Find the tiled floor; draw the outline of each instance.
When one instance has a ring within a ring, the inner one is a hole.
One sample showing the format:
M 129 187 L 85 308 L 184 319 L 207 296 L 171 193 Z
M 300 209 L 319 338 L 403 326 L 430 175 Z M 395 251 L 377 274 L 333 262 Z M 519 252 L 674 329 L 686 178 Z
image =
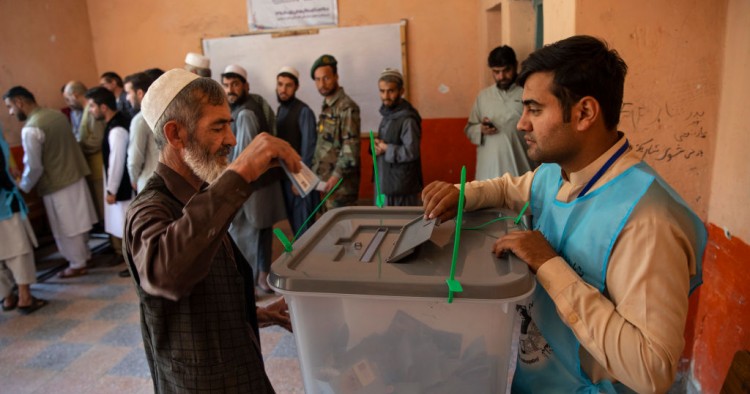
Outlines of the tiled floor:
M 92 261 L 100 266 L 90 269 L 87 276 L 63 280 L 53 277 L 32 286 L 32 291 L 36 297 L 48 300 L 49 305 L 27 316 L 22 316 L 16 311 L 0 312 L 0 393 L 56 393 L 152 393 L 153 389 L 141 339 L 137 296 L 131 279 L 118 277 L 117 272 L 125 268 L 123 264 L 112 267 L 103 266 L 112 256 L 98 253 Z M 303 393 L 294 336 L 279 327 L 261 329 L 261 341 L 268 374 L 278 393 Z M 261 301 L 263 305 L 277 297 L 269 297 Z

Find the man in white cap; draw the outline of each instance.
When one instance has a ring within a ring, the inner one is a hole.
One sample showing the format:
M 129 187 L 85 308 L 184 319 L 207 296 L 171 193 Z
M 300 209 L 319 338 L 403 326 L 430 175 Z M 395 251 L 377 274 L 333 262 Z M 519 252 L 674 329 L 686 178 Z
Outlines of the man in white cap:
M 189 52 L 186 56 L 184 69 L 199 76 L 204 77 L 211 77 L 210 63 L 210 59 L 203 55 L 193 52 Z
M 299 88 L 299 72 L 293 67 L 285 66 L 280 69 L 277 75 L 276 93 L 279 104 L 277 115 L 277 135 L 290 143 L 300 155 L 305 165 L 311 168 L 315 150 L 317 137 L 315 115 L 307 104 L 296 98 L 296 92 Z M 311 214 L 319 201 L 319 193 L 311 193 L 304 198 L 292 192 L 292 185 L 288 178 L 282 178 L 282 185 L 287 216 L 294 234 L 297 234 L 305 221 Z M 307 230 L 312 223 L 307 223 L 303 231 Z
M 238 106 L 242 106 L 252 111 L 256 116 L 261 130 L 276 135 L 276 126 L 275 115 L 270 105 L 262 96 L 250 92 L 250 87 L 248 81 L 248 75 L 246 69 L 238 65 L 229 65 L 225 69 L 221 76 L 223 85 L 229 101 L 230 107 L 234 108 Z
M 277 203 L 283 199 L 281 185 L 282 174 L 276 169 L 263 174 L 256 182 L 256 189 L 233 220 L 229 231 L 246 260 L 254 265 L 254 271 L 257 277 L 257 286 L 265 293 L 272 292 L 266 281 L 272 260 L 273 226 L 276 222 L 285 219 L 284 205 Z M 237 143 L 230 157 L 230 162 L 235 160 L 246 146 L 262 131 L 268 131 L 269 127 L 261 107 L 258 102 L 249 97 L 246 71 L 241 66 L 229 65 L 222 75 L 222 83 L 230 105 L 233 122 L 231 128 Z
M 379 111 L 382 117 L 378 130 L 378 137 L 375 141 L 375 154 L 379 172 L 378 177 L 381 192 L 386 196 L 385 205 L 390 206 L 413 206 L 420 205 L 420 195 L 423 185 L 420 150 L 421 134 L 421 117 L 415 108 L 403 97 L 404 91 L 403 75 L 397 70 L 388 68 L 381 73 L 378 84 L 382 105 Z
M 256 308 L 250 268 L 228 235 L 227 230 L 233 218 L 247 198 L 255 192 L 258 177 L 281 160 L 293 171 L 300 171 L 300 157 L 287 142 L 264 133 L 257 136 L 230 165 L 227 158 L 236 142 L 230 126 L 232 120 L 225 93 L 219 84 L 208 78 L 201 78 L 184 70 L 174 69 L 164 74 L 151 85 L 142 102 L 142 113 L 154 133 L 160 152 L 160 161 L 154 174 L 131 204 L 125 227 L 125 254 L 139 295 L 144 346 L 156 392 L 197 392 L 201 391 L 271 393 L 273 389 L 264 370 L 257 325 L 275 323 L 291 328 L 283 300 L 264 308 Z

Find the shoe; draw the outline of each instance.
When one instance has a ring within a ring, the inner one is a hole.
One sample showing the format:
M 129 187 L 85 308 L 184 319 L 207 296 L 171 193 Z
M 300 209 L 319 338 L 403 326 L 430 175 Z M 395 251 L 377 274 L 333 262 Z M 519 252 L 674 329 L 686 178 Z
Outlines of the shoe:
M 5 305 L 5 299 L 6 298 L 2 299 L 2 309 L 4 312 L 13 310 L 14 309 L 17 307 L 18 299 L 18 298 L 14 296 L 10 296 L 14 298 L 14 302 L 10 303 L 12 304 L 8 306 Z
M 129 269 L 126 269 L 119 272 L 118 271 L 118 276 L 121 277 L 126 278 L 131 276 Z
M 85 275 L 88 273 L 87 272 L 86 268 L 81 268 L 79 269 L 71 268 L 70 267 L 58 273 L 57 277 L 61 279 L 71 278 Z
M 32 303 L 27 306 L 18 306 L 18 312 L 23 315 L 27 315 L 47 305 L 48 301 L 42 299 L 38 299 L 32 296 Z

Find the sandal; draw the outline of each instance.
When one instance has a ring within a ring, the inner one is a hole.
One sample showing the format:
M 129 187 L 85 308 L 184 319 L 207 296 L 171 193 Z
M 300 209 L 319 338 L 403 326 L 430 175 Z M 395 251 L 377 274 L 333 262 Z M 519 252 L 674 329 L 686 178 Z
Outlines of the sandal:
M 23 315 L 27 315 L 47 305 L 48 301 L 42 299 L 38 299 L 32 296 L 31 304 L 27 306 L 18 306 L 18 312 Z
M 70 278 L 81 276 L 85 275 L 87 272 L 86 268 L 74 269 L 76 268 L 66 268 L 66 269 L 58 273 L 57 277 L 61 279 Z
M 2 301 L 2 310 L 5 312 L 10 311 L 16 308 L 18 303 L 18 298 L 11 295 L 11 297 L 15 299 L 15 301 L 10 304 L 12 305 L 6 306 L 5 301 L 6 300 L 5 297 Z

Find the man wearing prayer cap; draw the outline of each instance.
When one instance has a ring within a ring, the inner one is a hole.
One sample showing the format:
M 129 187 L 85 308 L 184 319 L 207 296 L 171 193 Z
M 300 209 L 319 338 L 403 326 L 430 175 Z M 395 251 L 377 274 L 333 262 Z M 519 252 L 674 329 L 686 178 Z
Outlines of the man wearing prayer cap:
M 279 203 L 283 199 L 281 185 L 282 172 L 277 168 L 262 175 L 256 182 L 256 189 L 235 217 L 229 231 L 246 260 L 253 264 L 258 286 L 265 293 L 272 292 L 266 281 L 272 260 L 273 224 L 287 217 L 283 205 Z M 233 121 L 231 128 L 237 143 L 229 157 L 232 162 L 252 140 L 262 132 L 272 132 L 259 101 L 249 96 L 246 70 L 239 65 L 229 65 L 222 74 L 222 84 L 227 95 Z M 272 110 L 261 96 L 254 95 L 264 103 L 274 122 Z
M 382 105 L 379 112 L 383 116 L 378 129 L 378 137 L 375 141 L 375 157 L 378 162 L 378 177 L 381 192 L 386 196 L 385 205 L 390 206 L 413 206 L 420 205 L 420 195 L 423 184 L 420 153 L 421 131 L 421 117 L 415 108 L 403 97 L 404 91 L 404 83 L 403 76 L 398 70 L 387 68 L 381 73 L 378 84 Z
M 360 112 L 359 107 L 344 91 L 338 84 L 337 61 L 332 55 L 325 54 L 318 58 L 314 63 L 311 69 L 311 74 L 319 92 L 324 98 L 318 124 L 318 135 L 312 169 L 325 184 L 323 193 L 327 193 L 342 179 L 342 183 L 326 202 L 326 208 L 331 209 L 355 204 L 358 196 L 360 175 Z
M 186 56 L 184 69 L 199 76 L 204 77 L 211 77 L 210 63 L 210 59 L 203 55 L 193 52 L 189 52 Z
M 125 255 L 140 301 L 143 341 L 156 393 L 214 391 L 221 392 L 274 393 L 264 369 L 257 326 L 274 323 L 291 328 L 283 300 L 264 308 L 256 308 L 250 267 L 227 234 L 228 227 L 241 206 L 257 188 L 256 179 L 281 160 L 294 172 L 300 171 L 300 157 L 287 142 L 264 133 L 258 135 L 230 165 L 227 158 L 236 142 L 230 126 L 232 120 L 225 93 L 218 82 L 176 68 L 165 73 L 151 85 L 142 102 L 142 114 L 153 132 L 161 155 L 155 173 L 132 202 L 125 223 Z
M 317 135 L 315 127 L 315 115 L 308 105 L 297 98 L 296 93 L 299 88 L 299 72 L 293 67 L 285 66 L 280 69 L 276 78 L 276 92 L 279 105 L 277 115 L 277 129 L 279 137 L 289 142 L 301 156 L 303 161 L 308 167 L 312 167 L 312 163 L 315 150 Z M 282 178 L 282 184 L 287 215 L 294 234 L 297 234 L 305 221 L 311 214 L 319 201 L 318 193 L 311 193 L 304 197 L 299 196 L 292 191 L 292 185 L 288 178 Z M 313 223 L 308 223 L 303 231 L 307 229 Z

